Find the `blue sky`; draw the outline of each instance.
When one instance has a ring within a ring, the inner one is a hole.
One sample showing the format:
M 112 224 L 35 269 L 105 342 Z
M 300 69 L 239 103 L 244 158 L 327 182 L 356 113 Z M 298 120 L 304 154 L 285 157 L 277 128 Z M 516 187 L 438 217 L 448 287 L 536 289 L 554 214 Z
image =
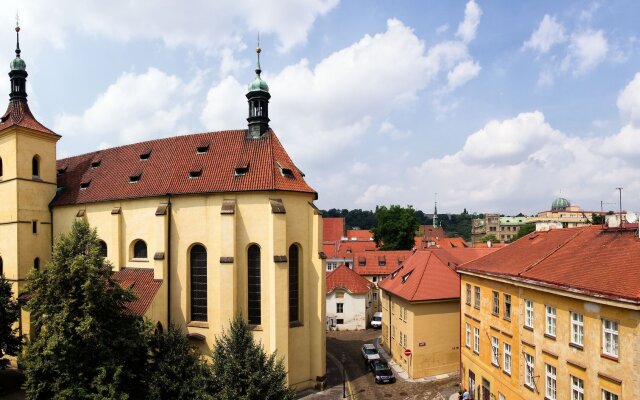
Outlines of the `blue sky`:
M 271 88 L 271 125 L 311 185 L 318 191 L 320 208 L 373 208 L 378 204 L 408 204 L 431 211 L 436 191 L 440 211 L 531 213 L 546 209 L 559 193 L 584 208 L 598 210 L 601 202 L 617 202 L 616 187 L 623 187 L 623 208 L 640 210 L 640 81 L 639 30 L 633 16 L 640 15 L 640 4 L 633 1 L 583 2 L 531 1 L 340 1 L 336 0 L 238 1 L 169 1 L 84 1 L 8 0 L 0 4 L 0 46 L 8 63 L 13 58 L 15 13 L 20 11 L 22 55 L 28 65 L 30 104 L 40 121 L 63 136 L 58 145 L 59 157 L 166 136 L 246 127 L 246 86 L 254 77 L 256 35 L 260 31 L 263 75 Z

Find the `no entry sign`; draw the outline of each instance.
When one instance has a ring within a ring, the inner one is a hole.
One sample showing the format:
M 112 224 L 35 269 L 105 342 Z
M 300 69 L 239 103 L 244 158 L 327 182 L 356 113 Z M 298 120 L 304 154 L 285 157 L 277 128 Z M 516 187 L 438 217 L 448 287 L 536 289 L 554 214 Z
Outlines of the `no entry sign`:
M 409 357 L 409 355 L 410 357 L 412 353 L 411 349 L 405 349 L 404 352 L 405 356 Z

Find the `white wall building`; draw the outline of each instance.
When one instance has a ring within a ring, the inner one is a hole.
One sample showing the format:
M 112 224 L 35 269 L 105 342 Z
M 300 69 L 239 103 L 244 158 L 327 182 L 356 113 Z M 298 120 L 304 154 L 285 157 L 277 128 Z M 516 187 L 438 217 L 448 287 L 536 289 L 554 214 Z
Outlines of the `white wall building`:
M 375 285 L 344 265 L 331 272 L 327 273 L 326 298 L 327 329 L 334 330 L 351 330 L 366 329 L 373 314 L 372 300 L 373 292 L 376 291 Z

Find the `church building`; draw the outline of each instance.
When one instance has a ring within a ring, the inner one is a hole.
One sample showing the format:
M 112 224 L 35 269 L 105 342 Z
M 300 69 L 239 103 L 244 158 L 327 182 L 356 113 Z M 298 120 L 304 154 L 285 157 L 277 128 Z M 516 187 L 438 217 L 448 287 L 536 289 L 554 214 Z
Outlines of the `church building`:
M 62 137 L 38 122 L 28 107 L 26 87 L 27 72 L 19 46 L 19 26 L 15 59 L 9 64 L 11 89 L 7 111 L 0 118 L 0 271 L 12 284 L 15 296 L 23 295 L 30 270 L 47 267 L 55 238 L 69 231 L 75 219 L 82 218 L 98 231 L 104 257 L 112 264 L 115 278 L 139 296 L 130 309 L 166 326 L 170 321 L 181 327 L 206 355 L 211 351 L 215 339 L 238 312 L 244 316 L 267 352 L 276 352 L 288 371 L 288 383 L 298 390 L 314 386 L 325 377 L 325 274 L 322 258 L 322 217 L 313 203 L 318 194 L 305 182 L 304 175 L 294 164 L 269 124 L 269 87 L 261 77 L 259 47 L 256 75 L 248 90 L 248 128 L 179 136 L 121 146 L 56 160 L 56 144 Z M 20 334 L 30 335 L 29 313 L 22 311 L 19 322 Z

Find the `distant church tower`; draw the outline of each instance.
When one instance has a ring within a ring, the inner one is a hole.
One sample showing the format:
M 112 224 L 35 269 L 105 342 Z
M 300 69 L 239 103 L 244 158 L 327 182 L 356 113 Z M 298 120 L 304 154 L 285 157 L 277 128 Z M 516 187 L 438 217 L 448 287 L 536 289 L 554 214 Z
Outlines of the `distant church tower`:
M 11 86 L 8 108 L 0 118 L 0 209 L 0 270 L 11 283 L 14 295 L 18 296 L 23 291 L 28 273 L 33 269 L 43 268 L 51 256 L 52 238 L 51 214 L 49 204 L 56 194 L 56 143 L 60 137 L 37 121 L 29 109 L 27 101 L 26 82 L 27 75 L 26 64 L 22 59 L 19 44 L 19 35 L 20 27 L 16 26 L 17 39 L 15 57 L 11 62 L 9 75 Z M 29 334 L 28 314 L 23 312 L 20 328 L 20 334 Z
M 434 205 L 433 223 L 433 227 L 436 228 L 438 225 L 438 220 L 437 203 L 437 193 L 436 195 L 436 199 Z
M 270 97 L 269 88 L 266 82 L 261 79 L 261 74 L 260 57 L 261 49 L 258 44 L 256 50 L 257 56 L 256 77 L 249 86 L 246 96 L 248 100 L 249 110 L 249 115 L 247 119 L 248 123 L 248 132 L 250 137 L 259 138 L 265 134 L 269 128 L 268 106 Z

